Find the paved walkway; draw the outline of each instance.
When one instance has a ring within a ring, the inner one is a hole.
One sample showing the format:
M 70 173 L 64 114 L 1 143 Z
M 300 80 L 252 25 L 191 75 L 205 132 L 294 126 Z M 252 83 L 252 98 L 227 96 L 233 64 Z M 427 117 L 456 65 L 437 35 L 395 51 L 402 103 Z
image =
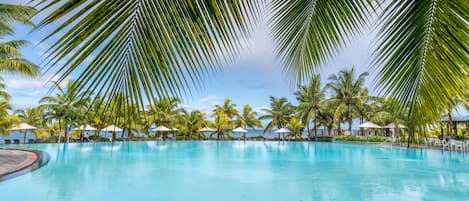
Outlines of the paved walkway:
M 5 149 L 0 149 L 0 176 L 15 172 L 29 166 L 35 162 L 37 158 L 36 154 L 32 152 L 19 150 Z

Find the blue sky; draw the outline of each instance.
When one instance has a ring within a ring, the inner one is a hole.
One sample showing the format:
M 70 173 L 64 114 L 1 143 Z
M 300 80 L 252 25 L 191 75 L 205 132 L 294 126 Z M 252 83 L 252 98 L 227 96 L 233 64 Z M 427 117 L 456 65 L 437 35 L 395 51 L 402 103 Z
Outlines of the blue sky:
M 281 72 L 282 68 L 277 61 L 266 23 L 261 21 L 252 36 L 248 39 L 249 43 L 241 56 L 239 60 L 225 67 L 223 72 L 207 77 L 203 88 L 193 91 L 192 96 L 183 100 L 184 106 L 199 109 L 203 111 L 209 111 L 213 105 L 222 103 L 225 97 L 230 97 L 240 107 L 248 103 L 257 110 L 269 106 L 269 96 L 287 97 L 291 102 L 296 103 L 293 94 L 296 86 L 290 81 L 291 76 Z M 368 71 L 371 58 L 372 48 L 371 44 L 375 36 L 374 32 L 366 31 L 363 35 L 352 42 L 337 55 L 332 61 L 321 67 L 320 72 L 324 80 L 329 76 L 341 70 L 355 66 L 358 72 Z M 3 75 L 8 88 L 8 92 L 12 94 L 12 102 L 15 108 L 24 108 L 38 105 L 38 100 L 45 95 L 53 94 L 47 81 L 52 78 L 53 72 L 49 72 L 36 79 L 27 78 L 15 75 Z M 38 43 L 54 27 L 47 27 L 42 30 L 31 31 L 31 27 L 15 24 L 16 35 L 12 38 L 29 40 L 31 44 L 27 47 L 22 49 L 24 56 L 37 64 L 41 63 L 44 53 L 51 42 Z M 371 73 L 366 84 L 372 90 L 376 88 L 372 85 L 375 74 Z

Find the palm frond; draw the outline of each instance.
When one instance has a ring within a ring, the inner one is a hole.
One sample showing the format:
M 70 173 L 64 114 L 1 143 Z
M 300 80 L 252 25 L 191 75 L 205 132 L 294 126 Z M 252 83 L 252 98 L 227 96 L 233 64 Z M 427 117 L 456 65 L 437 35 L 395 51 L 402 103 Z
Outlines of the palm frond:
M 261 4 L 259 1 L 188 1 L 144 0 L 128 1 L 114 0 L 92 1 L 81 1 L 75 0 L 64 3 L 41 22 L 40 27 L 62 20 L 66 21 L 47 36 L 45 40 L 53 36 L 59 36 L 59 40 L 51 46 L 47 53 L 47 64 L 53 66 L 62 61 L 66 61 L 55 74 L 59 75 L 59 81 L 63 80 L 73 72 L 78 71 L 80 75 L 77 81 L 83 84 L 86 89 L 97 94 L 104 94 L 111 97 L 115 94 L 120 93 L 130 98 L 129 102 L 138 103 L 141 108 L 145 100 L 151 103 L 154 97 L 160 97 L 181 96 L 193 86 L 201 86 L 202 76 L 209 72 L 217 71 L 227 62 L 238 55 L 240 47 L 244 44 L 245 34 L 249 32 L 253 23 L 257 17 L 252 10 L 258 10 Z M 45 2 L 39 1 L 45 10 L 59 1 Z M 84 64 L 88 57 L 93 59 L 89 64 Z M 79 67 L 85 65 L 84 69 Z
M 467 36 L 469 35 L 469 29 L 467 25 L 469 13 L 468 12 L 469 2 L 464 0 L 446 1 L 427 0 L 423 1 L 391 1 L 381 17 L 383 27 L 380 31 L 379 40 L 377 44 L 376 55 L 373 66 L 380 67 L 378 83 L 385 88 L 384 92 L 391 95 L 401 104 L 401 108 L 409 108 L 408 112 L 411 120 L 411 125 L 423 124 L 422 117 L 429 117 L 434 120 L 439 118 L 439 112 L 448 106 L 448 102 L 456 96 L 462 96 L 463 91 L 466 87 L 469 64 L 468 52 L 469 52 Z
M 0 59 L 0 72 L 13 73 L 18 73 L 27 76 L 33 77 L 37 77 L 38 76 L 40 72 L 40 68 L 36 65 L 30 61 L 23 58 L 12 58 L 8 59 Z
M 10 22 L 14 21 L 26 24 L 34 27 L 34 23 L 31 22 L 30 19 L 36 12 L 36 9 L 32 7 L 28 6 L 17 5 L 7 4 L 0 3 L 0 37 L 4 35 L 10 35 L 14 33 L 14 31 L 11 26 Z
M 296 76 L 295 80 L 300 83 L 309 79 L 319 67 L 331 59 L 337 52 L 342 47 L 347 44 L 347 40 L 351 39 L 358 35 L 367 25 L 375 7 L 380 4 L 374 1 L 358 0 L 354 1 L 344 0 L 332 0 L 328 1 L 312 0 L 273 0 L 269 7 L 273 17 L 270 23 L 273 30 L 273 38 L 276 44 L 276 48 L 284 66 L 285 71 Z

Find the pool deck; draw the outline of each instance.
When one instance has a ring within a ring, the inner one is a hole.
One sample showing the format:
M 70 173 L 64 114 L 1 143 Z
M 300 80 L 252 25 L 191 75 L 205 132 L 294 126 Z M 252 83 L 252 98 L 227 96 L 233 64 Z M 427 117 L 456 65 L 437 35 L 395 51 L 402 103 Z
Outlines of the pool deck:
M 39 158 L 37 154 L 33 152 L 24 150 L 12 149 L 0 149 L 0 177 L 8 175 L 24 169 L 34 164 L 38 159 Z

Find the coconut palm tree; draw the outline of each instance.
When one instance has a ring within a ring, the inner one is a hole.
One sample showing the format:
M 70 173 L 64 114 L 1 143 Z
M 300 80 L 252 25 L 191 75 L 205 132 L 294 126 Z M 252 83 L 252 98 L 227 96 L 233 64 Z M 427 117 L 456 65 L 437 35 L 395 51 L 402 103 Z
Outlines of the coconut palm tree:
M 26 24 L 31 26 L 35 26 L 29 19 L 37 12 L 33 7 L 4 4 L 0 4 L 0 72 L 5 73 L 16 73 L 27 76 L 33 77 L 37 77 L 40 71 L 38 66 L 32 62 L 24 58 L 19 49 L 28 45 L 28 41 L 23 40 L 19 40 L 3 41 L 6 36 L 13 36 L 14 32 L 10 22 L 14 21 Z
M 291 132 L 286 136 L 290 137 L 290 136 L 295 138 L 301 138 L 304 128 L 304 126 L 298 118 L 292 117 L 294 118 L 291 118 L 289 122 L 288 122 L 286 126 L 291 129 L 290 130 Z
M 44 115 L 43 117 L 44 112 L 42 108 L 40 107 L 33 107 L 31 108 L 14 110 L 16 111 L 14 112 L 21 120 L 23 122 L 27 123 L 36 127 L 40 128 L 45 126 L 47 122 L 45 120 Z
M 318 114 L 320 109 L 320 106 L 325 96 L 324 90 L 321 87 L 321 79 L 320 75 L 313 75 L 308 85 L 303 85 L 298 87 L 299 91 L 295 92 L 296 98 L 299 103 L 296 108 L 299 113 L 302 125 L 305 125 L 308 132 L 308 136 L 311 137 L 311 132 L 309 127 L 311 119 L 314 119 L 314 132 L 315 140 L 317 141 Z
M 227 115 L 227 116 L 230 120 L 234 118 L 235 117 L 239 116 L 239 113 L 237 109 L 236 111 L 236 104 L 232 103 L 232 100 L 228 98 L 226 98 L 223 103 L 222 105 L 215 105 L 215 107 L 213 111 L 214 113 L 221 112 Z
M 263 108 L 262 111 L 266 114 L 258 118 L 261 120 L 267 120 L 267 119 L 271 120 L 267 125 L 264 130 L 264 133 L 275 128 L 275 127 L 279 129 L 286 126 L 287 124 L 290 120 L 295 111 L 295 110 L 294 106 L 290 103 L 288 101 L 285 97 L 279 98 L 272 96 L 271 95 L 270 100 L 270 108 Z
M 326 101 L 333 102 L 337 105 L 334 117 L 339 118 L 344 113 L 349 125 L 348 129 L 350 133 L 352 131 L 353 111 L 353 107 L 357 105 L 361 104 L 363 98 L 368 98 L 366 97 L 362 97 L 364 88 L 365 77 L 369 74 L 367 73 L 362 73 L 355 78 L 355 70 L 353 67 L 349 70 L 343 70 L 338 73 L 338 75 L 333 75 L 329 77 L 329 83 L 325 86 L 333 92 L 334 96 Z
M 177 98 L 170 98 L 167 97 L 154 101 L 154 104 L 150 105 L 148 109 L 148 115 L 151 120 L 151 124 L 155 124 L 159 126 L 162 125 L 167 127 L 171 126 L 171 124 L 177 121 L 177 117 L 183 112 L 183 109 L 179 106 L 180 102 L 181 101 Z
M 19 119 L 17 115 L 14 115 L 10 114 L 12 107 L 9 102 L 4 100 L 0 100 L 0 134 L 4 136 L 8 135 L 9 131 L 7 130 L 14 124 L 16 124 L 20 122 L 20 117 Z
M 467 81 L 468 52 L 467 37 L 469 32 L 467 27 L 468 5 L 466 0 L 442 1 L 431 0 L 407 1 L 358 0 L 353 1 L 343 0 L 320 1 L 312 0 L 232 1 L 156 1 L 151 0 L 125 1 L 106 0 L 100 1 L 52 1 L 32 0 L 40 6 L 49 8 L 58 7 L 43 18 L 40 27 L 61 22 L 46 38 L 60 38 L 51 48 L 47 56 L 52 65 L 62 61 L 67 61 L 57 72 L 61 81 L 75 71 L 82 72 L 79 81 L 88 84 L 88 89 L 99 90 L 104 86 L 106 90 L 139 91 L 131 95 L 143 105 L 144 97 L 150 102 L 155 95 L 162 97 L 186 92 L 192 84 L 199 86 L 203 75 L 217 70 L 225 61 L 229 61 L 240 53 L 240 48 L 266 7 L 269 24 L 276 49 L 285 71 L 293 74 L 298 82 L 308 80 L 318 68 L 335 56 L 344 47 L 373 25 L 379 25 L 373 59 L 373 64 L 378 72 L 378 84 L 384 87 L 384 91 L 396 99 L 401 107 L 409 107 L 408 114 L 413 125 L 425 124 L 420 117 L 424 115 L 436 120 L 447 101 L 456 95 L 462 95 Z M 92 54 L 96 55 L 85 69 L 79 67 Z
M 227 132 L 231 130 L 233 127 L 233 123 L 230 119 L 230 118 L 226 113 L 221 110 L 214 110 L 212 117 L 214 117 L 214 120 L 213 124 L 216 130 L 217 131 L 213 134 L 217 134 L 217 139 L 224 139 L 227 134 Z
M 51 120 L 55 120 L 59 122 L 59 129 L 63 130 L 65 139 L 68 143 L 68 133 L 71 126 L 79 126 L 78 124 L 83 121 L 84 116 L 83 109 L 88 102 L 89 94 L 81 90 L 77 82 L 70 80 L 66 83 L 66 87 L 62 87 L 59 83 L 53 81 L 53 84 L 56 88 L 58 92 L 55 96 L 49 96 L 41 98 L 40 102 L 40 106 L 44 111 L 45 118 Z
M 205 115 L 201 112 L 197 110 L 196 110 L 189 112 L 185 110 L 184 109 L 181 125 L 182 126 L 181 130 L 182 132 L 187 134 L 187 137 L 191 140 L 193 139 L 193 135 L 199 132 L 200 128 L 204 127 L 205 121 Z
M 256 117 L 258 114 L 257 112 L 253 111 L 251 106 L 247 105 L 246 104 L 243 108 L 242 113 L 236 117 L 238 118 L 234 121 L 234 125 L 237 127 L 242 127 L 246 129 L 249 128 L 255 129 L 257 127 L 262 127 L 261 121 Z

